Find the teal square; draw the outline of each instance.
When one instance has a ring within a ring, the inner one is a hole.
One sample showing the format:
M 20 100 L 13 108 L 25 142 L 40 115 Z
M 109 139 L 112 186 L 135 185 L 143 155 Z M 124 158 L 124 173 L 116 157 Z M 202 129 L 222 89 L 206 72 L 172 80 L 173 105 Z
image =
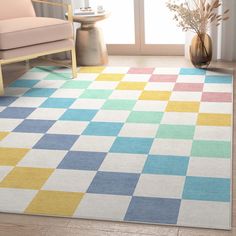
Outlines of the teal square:
M 49 98 L 39 107 L 46 108 L 67 108 L 71 106 L 74 102 L 77 99 L 67 98 Z
M 79 97 L 81 98 L 90 99 L 106 99 L 112 94 L 113 90 L 105 90 L 87 89 L 89 90 L 85 90 L 83 94 Z
M 227 76 L 219 75 L 215 75 L 211 76 L 206 76 L 205 81 L 205 83 L 210 83 L 225 84 L 231 84 L 232 82 L 232 76 L 226 75 Z
M 163 116 L 163 112 L 158 112 L 140 111 L 132 111 L 127 120 L 128 123 L 147 123 L 158 124 L 160 123 Z
M 60 120 L 78 121 L 91 121 L 94 117 L 96 114 L 98 110 L 79 109 L 68 109 L 60 118 Z
M 170 175 L 185 176 L 187 172 L 188 167 L 189 159 L 188 157 L 178 156 L 173 156 L 155 155 L 150 155 L 147 160 L 144 167 L 143 172 L 144 173 L 151 174 Z
M 192 200 L 213 201 L 226 202 L 230 202 L 230 179 L 224 178 L 217 178 L 199 177 L 187 176 L 185 182 L 185 184 L 182 198 L 185 199 Z
M 54 66 L 37 66 L 39 67 L 35 67 L 30 70 L 30 72 L 52 72 L 53 70 L 60 69 L 60 67 Z
M 157 136 L 157 138 L 175 139 L 193 139 L 195 130 L 195 126 L 185 125 L 169 125 L 161 124 L 158 129 Z
M 87 127 L 83 133 L 83 135 L 103 136 L 117 136 L 119 133 L 123 125 L 123 123 L 107 122 L 91 122 Z
M 14 87 L 25 88 L 31 88 L 37 84 L 40 80 L 29 80 L 19 79 L 21 80 L 17 80 L 12 83 L 11 83 L 10 87 Z
M 56 90 L 57 89 L 47 88 L 33 88 L 29 90 L 24 94 L 24 97 L 50 97 Z
M 231 156 L 231 151 L 232 147 L 231 146 L 231 142 L 223 141 L 214 141 L 198 140 L 194 140 L 192 145 L 191 156 L 200 157 L 204 157 L 223 158 L 230 158 Z
M 110 150 L 110 152 L 115 153 L 121 153 L 140 154 L 148 154 L 152 145 L 153 141 L 153 139 L 149 138 L 136 138 L 122 137 L 118 137 L 113 144 Z
M 206 74 L 206 70 L 202 69 L 194 68 L 181 68 L 180 73 L 180 75 L 204 75 Z
M 91 83 L 91 81 L 84 81 L 74 80 L 71 80 L 67 81 L 63 84 L 61 88 L 68 89 L 86 89 Z

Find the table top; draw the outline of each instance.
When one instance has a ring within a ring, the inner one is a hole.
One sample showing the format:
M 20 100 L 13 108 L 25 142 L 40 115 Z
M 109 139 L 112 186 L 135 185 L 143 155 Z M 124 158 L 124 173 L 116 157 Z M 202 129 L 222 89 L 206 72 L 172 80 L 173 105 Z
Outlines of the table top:
M 97 13 L 89 15 L 73 15 L 73 20 L 74 22 L 83 23 L 92 23 L 103 20 L 109 17 L 110 13 L 111 12 L 106 11 L 102 13 Z

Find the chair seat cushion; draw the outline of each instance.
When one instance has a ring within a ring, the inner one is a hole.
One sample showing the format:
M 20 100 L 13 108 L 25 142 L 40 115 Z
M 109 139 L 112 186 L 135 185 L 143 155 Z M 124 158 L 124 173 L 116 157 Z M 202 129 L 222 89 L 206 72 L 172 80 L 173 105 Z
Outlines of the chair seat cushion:
M 68 39 L 73 37 L 73 32 L 72 25 L 70 22 L 58 19 L 53 18 L 39 17 L 25 17 L 21 18 L 16 18 L 4 20 L 0 20 L 0 50 L 6 50 L 35 45 L 38 44 L 52 42 L 60 40 Z

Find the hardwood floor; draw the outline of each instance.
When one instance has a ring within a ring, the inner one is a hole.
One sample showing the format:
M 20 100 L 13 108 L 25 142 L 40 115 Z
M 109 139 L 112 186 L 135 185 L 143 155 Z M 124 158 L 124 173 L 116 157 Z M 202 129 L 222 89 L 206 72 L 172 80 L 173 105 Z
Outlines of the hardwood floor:
M 236 194 L 233 194 L 233 207 L 232 211 L 233 217 L 232 225 L 233 227 L 231 231 L 205 229 L 201 229 L 181 227 L 162 226 L 142 224 L 137 224 L 101 221 L 64 218 L 46 217 L 21 215 L 0 213 L 0 236 L 39 236 L 43 235 L 50 236 L 68 236 L 72 235 L 87 236 L 149 236 L 225 236 L 236 236 Z M 111 56 L 109 59 L 109 66 L 135 66 L 146 67 L 150 66 L 161 67 L 186 67 L 191 66 L 190 62 L 181 57 L 151 57 L 143 56 L 139 57 L 129 56 Z M 17 63 L 19 64 L 8 65 L 3 68 L 4 82 L 5 86 L 26 72 L 26 68 L 24 63 Z M 219 69 L 230 68 L 236 69 L 236 63 L 216 62 L 217 63 L 212 63 L 211 68 Z M 233 161 L 233 189 L 236 189 L 236 162 Z M 31 66 L 46 63 L 37 60 L 31 62 Z M 234 131 L 236 126 L 236 116 L 234 116 Z M 235 93 L 234 93 L 234 104 L 236 100 Z M 236 147 L 236 142 L 234 138 L 234 147 Z M 236 87 L 234 82 L 234 92 Z

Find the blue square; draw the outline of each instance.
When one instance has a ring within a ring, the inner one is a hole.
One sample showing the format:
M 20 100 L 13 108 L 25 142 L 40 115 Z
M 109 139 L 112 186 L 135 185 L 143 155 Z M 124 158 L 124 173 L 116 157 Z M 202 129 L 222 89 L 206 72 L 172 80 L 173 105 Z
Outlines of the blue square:
M 51 126 L 55 123 L 55 121 L 45 120 L 32 120 L 28 119 L 30 120 L 25 120 L 12 131 L 15 132 L 32 133 L 46 133 Z
M 199 177 L 187 176 L 185 182 L 185 184 L 182 198 L 184 199 L 195 200 L 212 201 L 229 202 L 230 200 L 230 179 L 222 178 L 217 178 Z
M 104 122 L 91 122 L 87 127 L 83 133 L 83 135 L 103 136 L 117 136 L 121 129 L 123 125 L 123 123 Z
M 71 106 L 76 99 L 68 98 L 49 98 L 39 107 L 46 108 L 67 108 Z
M 149 138 L 136 138 L 122 137 L 118 137 L 113 144 L 110 150 L 110 152 L 119 153 L 125 153 L 144 154 L 148 154 L 152 145 L 153 141 L 153 139 Z
M 181 200 L 177 199 L 159 198 L 136 197 L 135 197 L 133 197 L 130 204 L 125 217 L 125 221 L 135 221 L 147 223 L 151 223 L 172 224 L 176 224 L 177 222 L 179 211 Z
M 27 88 L 31 88 L 39 82 L 41 80 L 25 80 L 21 79 L 23 80 L 17 80 L 13 82 L 10 86 L 11 87 L 16 87 L 25 88 L 23 87 Z
M 1 97 L 0 98 L 0 106 L 8 106 L 12 103 L 17 99 L 17 97 L 3 96 Z
M 145 164 L 144 168 L 143 173 L 153 174 L 168 175 L 174 175 L 185 176 L 187 171 L 189 160 L 189 158 L 187 157 L 173 156 L 167 156 L 155 155 L 157 156 L 152 155 L 150 156 L 149 156 Z
M 52 95 L 56 90 L 57 89 L 47 88 L 33 88 L 31 89 L 24 94 L 25 97 L 48 97 Z
M 139 178 L 139 174 L 122 173 L 112 172 L 97 172 L 97 173 L 92 182 L 87 192 L 90 193 L 104 194 L 121 195 L 127 195 L 131 196 L 132 195 L 134 191 Z
M 62 161 L 57 168 L 60 169 L 65 169 L 84 170 L 98 170 L 104 159 L 107 153 L 99 152 L 83 152 L 77 151 L 79 152 L 73 151 L 69 151 L 71 152 L 68 152 L 64 159 Z
M 206 74 L 206 70 L 195 68 L 181 68 L 180 73 L 180 75 L 204 75 Z
M 222 83 L 227 84 L 231 84 L 232 82 L 232 76 L 219 76 L 213 75 L 215 76 L 206 76 L 205 81 L 205 83 L 215 83 L 224 84 Z
M 8 107 L 1 112 L 0 113 L 0 118 L 7 118 L 11 119 L 9 118 L 16 119 L 24 119 L 30 115 L 35 109 L 36 108 L 29 108 L 13 107 Z
M 64 120 L 77 121 L 91 121 L 94 117 L 96 114 L 98 110 L 94 110 L 80 109 L 68 109 L 60 118 L 60 120 Z
M 70 135 L 52 134 L 47 134 L 43 136 L 33 148 L 36 149 L 41 149 L 60 150 L 69 150 L 73 145 L 75 143 L 79 136 L 75 135 Z

